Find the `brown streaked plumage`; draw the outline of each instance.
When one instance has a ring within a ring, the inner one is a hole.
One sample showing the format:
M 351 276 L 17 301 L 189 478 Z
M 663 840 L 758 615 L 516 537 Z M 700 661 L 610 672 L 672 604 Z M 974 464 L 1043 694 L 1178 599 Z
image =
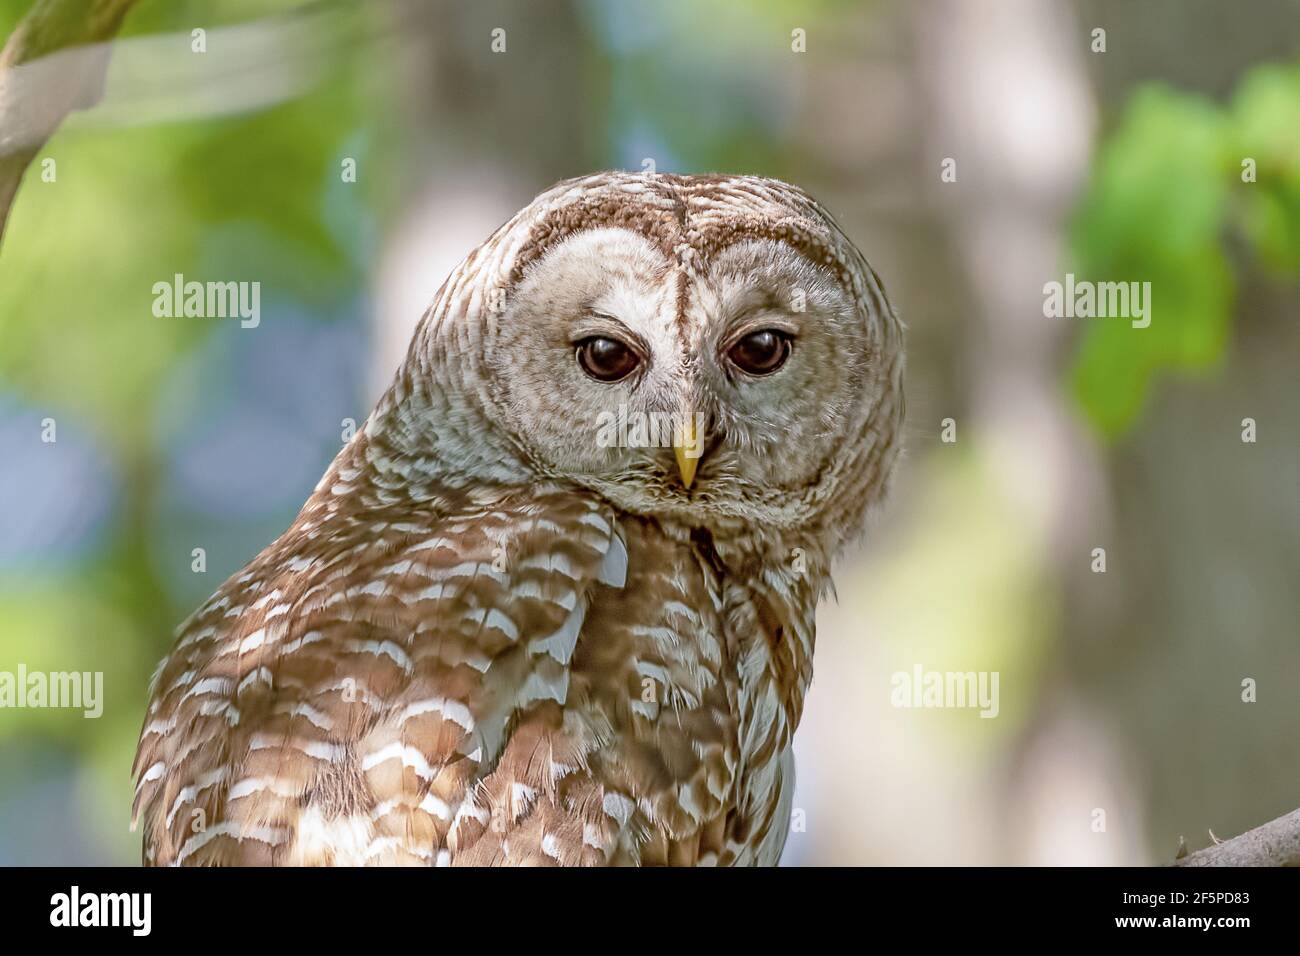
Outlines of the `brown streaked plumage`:
M 607 173 L 563 182 L 542 194 L 468 257 L 440 289 L 389 392 L 327 471 L 293 525 L 182 625 L 177 643 L 156 674 L 135 767 L 146 862 L 157 864 L 775 864 L 785 841 L 792 788 L 790 746 L 811 674 L 815 604 L 829 586 L 829 566 L 882 495 L 897 452 L 903 358 L 900 326 L 868 264 L 818 204 L 794 187 L 764 178 Z M 671 447 L 609 447 L 597 440 L 597 421 L 619 409 L 626 415 L 699 413 L 706 434 L 694 481 L 685 486 Z M 574 358 L 574 341 L 591 333 L 626 340 L 642 358 L 635 373 L 614 383 L 593 380 Z M 733 340 L 771 326 L 793 345 L 776 372 L 752 376 L 728 363 Z

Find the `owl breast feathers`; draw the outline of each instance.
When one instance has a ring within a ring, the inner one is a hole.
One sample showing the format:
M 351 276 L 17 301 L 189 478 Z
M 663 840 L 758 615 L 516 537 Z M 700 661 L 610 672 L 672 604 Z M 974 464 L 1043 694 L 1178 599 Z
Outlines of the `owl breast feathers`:
M 541 195 L 473 252 L 447 280 L 423 319 L 391 388 L 325 474 L 291 526 L 184 623 L 155 676 L 135 767 L 145 863 L 161 865 L 775 864 L 785 843 L 793 789 L 791 743 L 811 676 L 815 604 L 830 585 L 829 566 L 882 496 L 895 458 L 902 411 L 902 330 L 871 268 L 821 207 L 794 186 L 759 178 L 606 173 L 560 183 Z M 672 440 L 657 441 L 635 422 L 673 420 Z

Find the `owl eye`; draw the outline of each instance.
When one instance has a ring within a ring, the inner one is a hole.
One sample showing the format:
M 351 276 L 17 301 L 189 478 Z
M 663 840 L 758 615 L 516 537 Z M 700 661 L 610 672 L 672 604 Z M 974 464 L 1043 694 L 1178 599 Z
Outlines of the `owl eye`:
M 750 333 L 739 340 L 727 351 L 727 356 L 734 365 L 748 374 L 757 376 L 770 374 L 784 365 L 791 352 L 791 337 L 786 333 L 772 329 L 765 329 Z
M 640 358 L 629 346 L 617 340 L 602 336 L 592 336 L 577 343 L 577 359 L 584 372 L 598 381 L 609 383 L 618 381 L 629 375 L 639 364 Z

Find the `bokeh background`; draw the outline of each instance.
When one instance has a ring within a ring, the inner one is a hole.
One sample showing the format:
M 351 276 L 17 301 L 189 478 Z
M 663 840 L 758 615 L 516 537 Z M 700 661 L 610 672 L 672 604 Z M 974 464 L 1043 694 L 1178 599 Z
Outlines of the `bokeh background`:
M 784 854 L 788 864 L 1125 864 L 1171 860 L 1183 834 L 1194 849 L 1300 806 L 1300 6 L 1292 0 L 1023 0 L 391 2 L 293 4 L 266 0 L 138 0 L 116 42 L 101 104 L 71 118 L 39 154 L 58 164 L 54 183 L 29 170 L 0 249 L 0 670 L 103 671 L 106 705 L 96 721 L 69 710 L 0 709 L 0 863 L 137 863 L 140 839 L 129 832 L 130 766 L 151 673 L 183 617 L 286 526 L 330 460 L 385 386 L 424 307 L 456 261 L 553 180 L 607 167 L 773 175 L 803 185 L 833 211 L 882 276 L 909 330 L 908 453 L 878 523 L 837 575 L 838 600 L 821 608 L 814 685 L 796 743 L 802 824 Z M 261 323 L 153 316 L 152 285 L 174 276 L 261 282 Z M 1082 278 L 1152 282 L 1152 323 L 1043 317 L 1043 283 Z M 925 670 L 999 672 L 1000 713 L 891 707 L 891 674 Z M 9 34 L 29 0 L 0 0 L 0 33 Z M 207 53 L 191 52 L 193 29 L 205 29 Z M 57 421 L 57 442 L 41 441 L 45 418 Z M 1257 441 L 1242 442 L 1244 418 L 1256 420 Z

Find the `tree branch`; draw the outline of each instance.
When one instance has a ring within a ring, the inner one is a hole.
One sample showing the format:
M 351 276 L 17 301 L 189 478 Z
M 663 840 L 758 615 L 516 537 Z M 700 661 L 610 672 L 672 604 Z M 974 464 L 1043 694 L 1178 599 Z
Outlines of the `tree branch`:
M 95 104 L 101 95 L 108 57 L 106 41 L 113 37 L 134 0 L 39 0 L 15 29 L 0 54 L 0 239 L 24 172 L 69 111 Z M 60 51 L 89 44 L 102 44 L 87 55 L 60 55 Z M 40 69 L 36 62 L 43 59 L 52 69 Z
M 1300 808 L 1285 815 L 1231 839 L 1216 844 L 1176 860 L 1175 866 L 1300 866 Z

